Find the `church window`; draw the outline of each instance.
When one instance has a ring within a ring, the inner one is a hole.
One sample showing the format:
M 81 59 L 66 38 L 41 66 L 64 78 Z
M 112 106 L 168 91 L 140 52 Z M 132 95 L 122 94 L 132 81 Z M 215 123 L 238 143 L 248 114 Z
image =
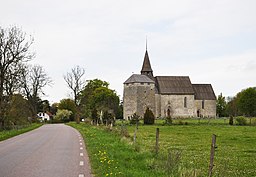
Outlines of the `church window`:
M 202 109 L 204 109 L 205 105 L 205 103 L 203 99 L 202 101 Z
M 187 97 L 184 97 L 184 108 L 187 108 Z

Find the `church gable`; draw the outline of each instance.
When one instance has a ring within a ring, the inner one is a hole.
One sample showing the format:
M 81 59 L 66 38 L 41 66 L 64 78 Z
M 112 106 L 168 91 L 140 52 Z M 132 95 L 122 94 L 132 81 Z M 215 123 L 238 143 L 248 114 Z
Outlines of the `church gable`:
M 195 99 L 198 100 L 216 100 L 216 97 L 212 87 L 211 84 L 192 84 L 193 88 L 195 92 Z
M 163 94 L 182 95 L 190 95 L 194 94 L 194 90 L 192 86 L 191 82 L 188 76 L 156 76 L 155 79 L 156 79 L 156 83 L 158 90 L 159 94 Z

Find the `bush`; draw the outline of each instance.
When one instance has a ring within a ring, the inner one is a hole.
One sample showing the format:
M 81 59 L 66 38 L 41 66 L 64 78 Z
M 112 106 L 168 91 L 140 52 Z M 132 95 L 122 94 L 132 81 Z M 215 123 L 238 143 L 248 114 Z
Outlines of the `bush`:
M 135 123 L 139 122 L 140 116 L 139 116 L 135 113 L 131 116 L 130 123 L 131 124 L 137 124 Z
M 155 118 L 153 112 L 148 108 L 147 108 L 144 114 L 144 124 L 149 125 L 153 125 L 155 120 Z
M 246 125 L 247 123 L 246 118 L 244 117 L 237 117 L 236 120 L 237 124 L 240 125 Z
M 229 121 L 229 125 L 233 125 L 233 116 L 230 116 Z
M 172 118 L 173 117 L 169 116 L 165 118 L 165 124 L 170 125 L 172 124 Z

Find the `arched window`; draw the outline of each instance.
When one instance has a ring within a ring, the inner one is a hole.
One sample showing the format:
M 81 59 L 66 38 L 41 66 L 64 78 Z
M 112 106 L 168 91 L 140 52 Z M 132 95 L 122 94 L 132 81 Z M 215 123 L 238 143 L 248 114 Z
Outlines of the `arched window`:
M 203 99 L 202 101 L 202 109 L 204 109 L 205 105 L 205 103 Z
M 187 97 L 184 97 L 184 108 L 187 108 Z

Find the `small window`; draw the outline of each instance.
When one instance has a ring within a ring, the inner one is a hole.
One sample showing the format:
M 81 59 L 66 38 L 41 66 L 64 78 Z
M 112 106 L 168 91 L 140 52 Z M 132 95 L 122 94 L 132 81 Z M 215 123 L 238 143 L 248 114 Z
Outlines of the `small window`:
M 142 85 L 144 85 L 144 83 L 139 83 Z
M 150 83 L 147 83 L 147 85 L 150 85 Z
M 184 108 L 187 108 L 187 97 L 184 97 Z
M 203 99 L 202 101 L 202 109 L 204 109 L 205 105 L 205 103 Z

